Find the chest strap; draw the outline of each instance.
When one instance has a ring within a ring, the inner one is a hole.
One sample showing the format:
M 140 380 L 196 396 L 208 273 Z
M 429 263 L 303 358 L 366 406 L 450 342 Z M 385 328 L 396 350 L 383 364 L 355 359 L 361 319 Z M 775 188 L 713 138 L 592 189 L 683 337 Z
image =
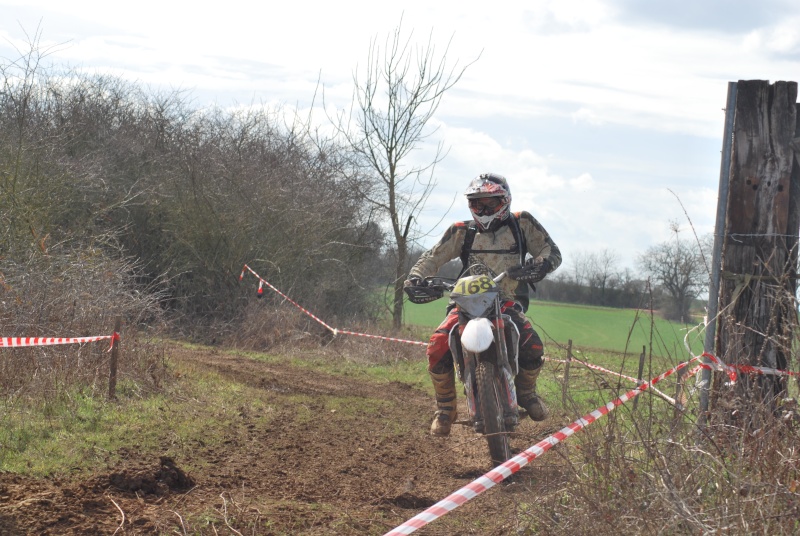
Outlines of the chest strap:
M 469 259 L 470 254 L 474 252 L 478 253 L 511 254 L 519 253 L 520 264 L 524 263 L 527 252 L 527 247 L 526 242 L 522 234 L 517 217 L 512 213 L 509 218 L 508 224 L 510 227 L 516 243 L 509 250 L 473 250 L 472 248 L 477 231 L 477 226 L 474 221 L 469 224 L 466 231 L 464 242 L 462 246 L 460 258 L 462 266 L 459 277 L 465 272 L 468 267 Z

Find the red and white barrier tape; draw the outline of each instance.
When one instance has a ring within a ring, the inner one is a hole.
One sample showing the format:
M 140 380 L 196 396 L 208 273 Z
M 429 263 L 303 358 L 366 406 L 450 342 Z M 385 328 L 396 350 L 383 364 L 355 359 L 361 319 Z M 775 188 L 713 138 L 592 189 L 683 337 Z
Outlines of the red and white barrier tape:
M 490 471 L 431 507 L 388 532 L 383 536 L 394 536 L 411 534 L 418 529 L 439 518 L 477 496 L 518 471 L 534 459 L 542 455 L 556 445 L 618 407 L 637 396 L 650 387 L 679 370 L 686 367 L 692 362 L 700 358 L 698 356 L 663 373 L 651 381 L 643 383 L 615 400 L 591 412 Z
M 428 343 L 420 341 L 415 341 L 396 338 L 354 332 L 340 329 L 338 333 L 344 334 L 378 339 L 396 342 L 400 342 L 424 346 L 428 347 Z
M 258 294 L 263 295 L 263 286 L 265 285 L 330 331 L 335 335 L 343 334 L 423 346 L 427 346 L 426 342 L 367 334 L 334 328 L 300 305 L 263 278 L 245 263 L 239 278 L 240 282 L 248 271 L 254 275 L 259 281 Z M 726 365 L 710 354 L 703 354 L 713 361 L 719 370 L 724 370 L 733 375 L 731 379 L 735 380 L 736 371 L 744 373 L 772 374 L 800 376 L 800 373 L 746 365 Z M 639 383 L 639 380 L 578 359 L 573 360 L 590 368 L 614 375 Z M 652 389 L 664 398 L 674 403 L 673 399 L 660 391 Z M 567 361 L 545 358 L 551 361 L 565 363 Z
M 704 368 L 710 368 L 714 370 L 726 372 L 730 378 L 732 382 L 735 382 L 738 374 L 780 375 L 781 376 L 800 376 L 800 373 L 773 368 L 748 365 L 730 365 L 723 362 L 717 357 L 707 352 L 703 352 L 702 357 L 706 358 L 712 362 L 712 365 L 704 364 Z
M 701 368 L 719 371 L 727 373 L 732 383 L 736 382 L 738 374 L 742 373 L 747 374 L 793 376 L 800 377 L 800 372 L 790 371 L 767 367 L 740 364 L 736 365 L 728 365 L 716 356 L 708 352 L 705 352 L 701 355 L 713 364 L 704 363 Z M 708 325 L 708 319 L 704 317 L 704 322 L 700 324 L 688 332 L 684 339 L 684 344 L 688 352 L 692 353 L 688 340 L 690 334 L 694 331 Z
M 115 332 L 113 335 L 107 336 L 82 337 L 66 338 L 40 337 L 6 337 L 0 338 L 0 347 L 7 347 L 12 348 L 56 345 L 73 344 L 81 344 L 103 340 L 110 339 L 112 344 L 120 338 L 118 333 Z
M 241 281 L 248 270 L 259 280 L 258 294 L 263 295 L 263 285 L 267 286 L 334 334 L 343 334 L 423 346 L 427 346 L 426 342 L 374 335 L 338 329 L 329 325 L 309 311 L 301 306 L 267 281 L 245 263 L 239 279 Z M 799 372 L 786 371 L 772 368 L 747 365 L 727 365 L 711 354 L 702 354 L 713 362 L 716 369 L 727 372 L 734 382 L 738 373 L 772 374 L 777 375 L 800 376 Z M 583 361 L 575 359 L 573 360 L 589 368 L 618 376 L 639 383 L 638 379 Z M 676 404 L 673 398 L 654 388 L 652 390 L 664 399 L 673 404 Z M 565 363 L 567 361 L 545 358 L 550 361 Z
M 613 371 L 591 363 L 582 361 L 582 360 L 573 358 L 574 361 L 588 368 L 600 371 L 608 374 L 615 375 L 621 378 L 626 379 L 638 384 L 644 382 L 642 380 Z M 665 400 L 674 405 L 676 404 L 675 399 L 667 395 L 654 387 L 650 389 Z
M 271 289 L 330 331 L 335 335 L 340 334 L 344 334 L 397 342 L 401 342 L 416 345 L 427 346 L 426 342 L 408 340 L 396 338 L 360 333 L 346 330 L 342 330 L 332 327 L 304 308 L 297 303 L 264 279 L 246 264 L 245 264 L 239 279 L 241 282 L 247 270 L 259 279 L 258 295 L 263 294 L 263 285 L 267 285 Z
M 258 293 L 260 297 L 263 293 L 263 285 L 267 285 L 271 289 L 319 323 L 331 331 L 335 334 L 337 330 L 330 326 L 294 301 L 278 289 L 264 279 L 246 264 L 245 264 L 239 279 L 241 281 L 245 275 L 245 271 L 251 272 L 259 281 Z

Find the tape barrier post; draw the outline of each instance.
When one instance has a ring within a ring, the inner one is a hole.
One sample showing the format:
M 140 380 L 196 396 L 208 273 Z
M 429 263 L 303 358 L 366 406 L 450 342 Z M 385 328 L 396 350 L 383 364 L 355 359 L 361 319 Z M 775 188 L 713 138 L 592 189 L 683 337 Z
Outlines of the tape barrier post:
M 439 518 L 477 496 L 518 471 L 534 459 L 539 457 L 559 443 L 643 392 L 668 376 L 686 367 L 702 356 L 697 356 L 663 373 L 649 382 L 643 383 L 614 400 L 579 419 L 490 471 L 431 507 L 388 532 L 383 536 L 395 536 L 411 534 L 418 529 Z
M 567 406 L 567 399 L 569 380 L 570 367 L 572 358 L 572 339 L 568 339 L 567 357 L 566 362 L 564 370 L 564 381 L 562 387 L 562 406 L 565 407 Z
M 642 382 L 643 376 L 643 372 L 645 360 L 646 352 L 646 348 L 647 347 L 643 346 L 642 353 L 640 354 L 638 371 L 637 376 L 637 384 Z M 633 403 L 633 409 L 636 410 L 639 400 L 637 396 Z
M 112 400 L 116 399 L 117 369 L 118 365 L 119 348 L 120 344 L 119 337 L 113 337 L 111 344 L 111 354 L 109 366 L 109 387 L 108 398 Z M 116 316 L 114 328 L 114 333 L 119 334 L 121 327 L 121 318 Z

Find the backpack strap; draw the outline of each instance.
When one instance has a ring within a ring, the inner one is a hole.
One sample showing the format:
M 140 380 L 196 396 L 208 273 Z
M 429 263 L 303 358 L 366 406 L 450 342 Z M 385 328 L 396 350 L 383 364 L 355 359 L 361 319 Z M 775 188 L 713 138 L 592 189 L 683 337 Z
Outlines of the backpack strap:
M 461 251 L 460 258 L 462 265 L 461 271 L 459 273 L 458 277 L 460 278 L 468 268 L 469 257 L 471 250 L 477 231 L 477 224 L 473 221 L 468 224 L 464 240 Z
M 516 241 L 520 264 L 524 264 L 527 254 L 527 247 L 526 240 L 519 223 L 519 213 L 511 213 L 509 220 L 509 225 Z M 477 224 L 473 221 L 468 224 L 461 252 L 460 259 L 462 263 L 462 267 L 458 277 L 460 278 L 468 268 L 469 256 L 472 250 L 472 246 L 477 232 Z M 515 291 L 515 298 L 523 308 L 523 312 L 526 312 L 529 304 L 529 285 L 523 282 L 519 282 Z M 530 289 L 535 292 L 535 287 L 530 284 Z
M 526 239 L 521 229 L 519 222 L 519 213 L 513 213 L 510 224 L 512 231 L 519 246 L 520 264 L 524 264 L 527 256 L 527 246 Z M 523 309 L 523 313 L 527 311 L 530 299 L 530 290 L 535 291 L 535 286 L 524 282 L 519 282 L 515 292 L 515 299 L 519 302 Z
M 519 224 L 519 213 L 511 213 L 509 220 L 509 225 L 517 245 L 517 249 L 519 253 L 520 264 L 524 264 L 527 253 L 527 246 L 526 241 Z M 465 272 L 468 267 L 469 258 L 477 231 L 477 224 L 473 221 L 468 224 L 464 240 L 461 251 L 460 258 L 462 265 L 461 271 L 459 277 Z M 500 253 L 506 251 L 482 251 L 485 253 Z
M 520 259 L 520 264 L 524 264 L 527 253 L 527 245 L 525 237 L 522 232 L 519 222 L 519 213 L 511 213 L 510 225 L 519 249 Z

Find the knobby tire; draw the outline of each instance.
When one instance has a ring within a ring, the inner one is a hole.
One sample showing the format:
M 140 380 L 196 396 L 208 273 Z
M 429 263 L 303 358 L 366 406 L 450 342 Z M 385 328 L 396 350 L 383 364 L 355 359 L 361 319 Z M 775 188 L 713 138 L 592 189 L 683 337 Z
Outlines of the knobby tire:
M 476 368 L 476 384 L 482 417 L 484 424 L 484 431 L 488 444 L 490 454 L 493 464 L 498 465 L 508 460 L 511 456 L 509 437 L 506 431 L 502 407 L 499 397 L 495 378 L 496 368 L 493 363 L 486 361 L 480 361 Z

